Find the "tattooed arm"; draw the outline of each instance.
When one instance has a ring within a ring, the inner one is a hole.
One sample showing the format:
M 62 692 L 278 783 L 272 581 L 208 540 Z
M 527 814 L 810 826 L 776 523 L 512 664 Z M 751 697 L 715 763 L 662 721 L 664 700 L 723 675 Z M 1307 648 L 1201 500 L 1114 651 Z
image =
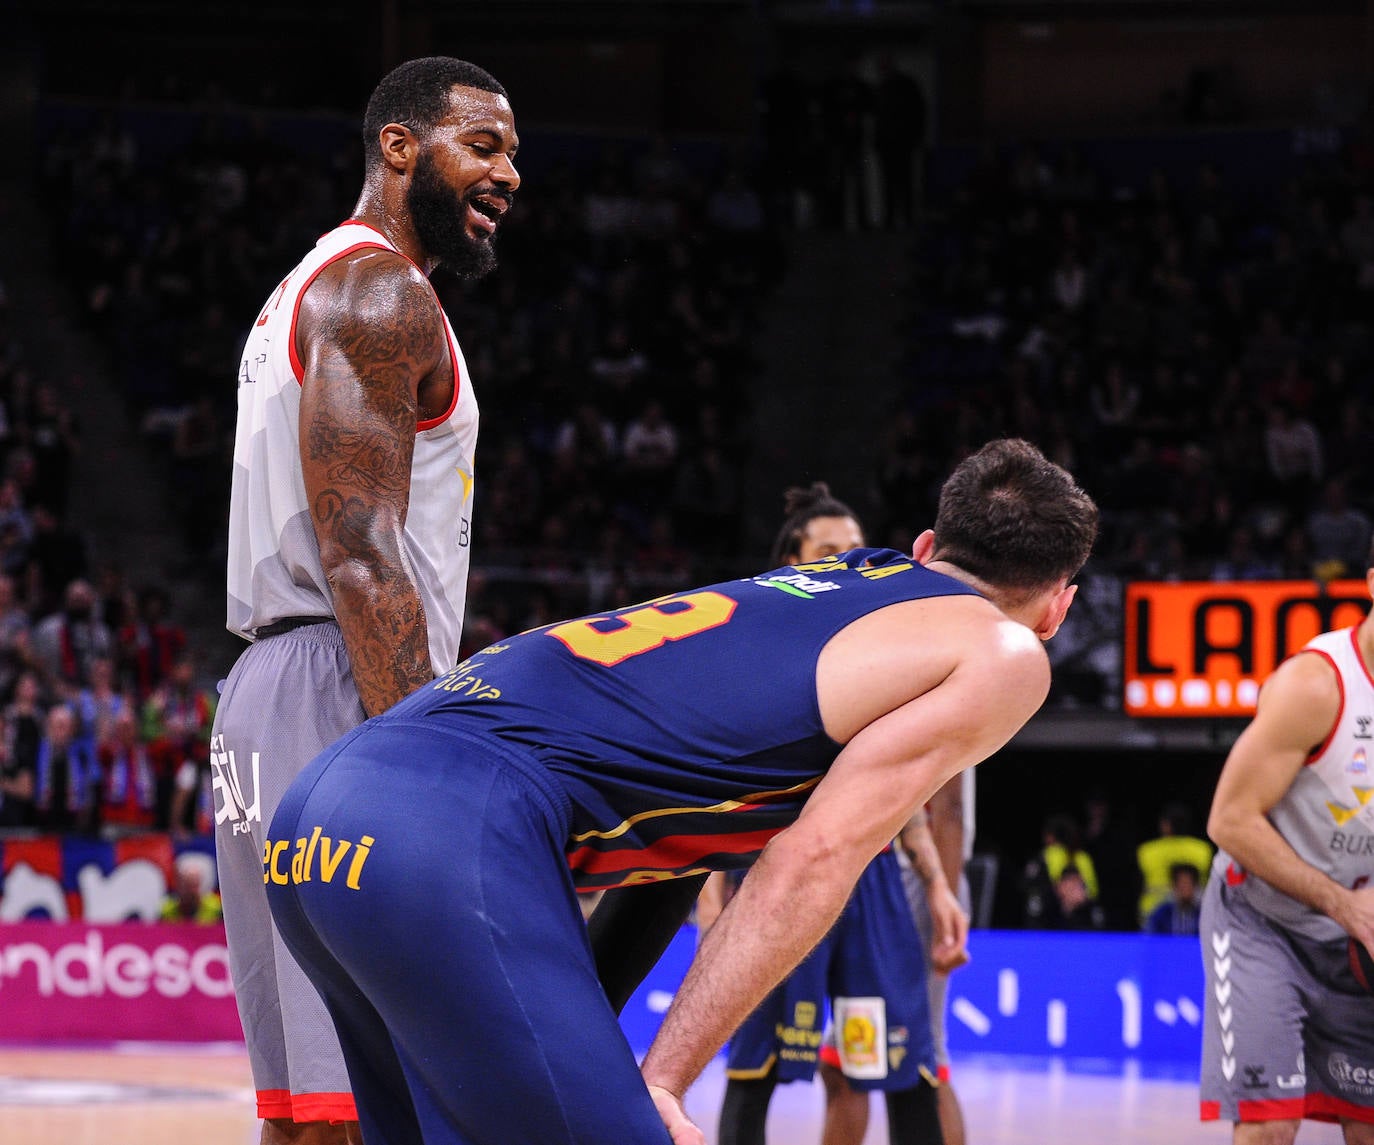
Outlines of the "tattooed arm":
M 300 415 L 300 450 L 305 487 L 322 561 L 360 698 L 368 715 L 378 714 L 432 678 L 426 618 L 403 542 L 415 434 L 427 383 L 451 369 L 444 326 L 433 292 L 418 269 L 391 252 L 370 250 L 329 265 L 309 288 L 303 300 L 296 336 L 304 371 Z

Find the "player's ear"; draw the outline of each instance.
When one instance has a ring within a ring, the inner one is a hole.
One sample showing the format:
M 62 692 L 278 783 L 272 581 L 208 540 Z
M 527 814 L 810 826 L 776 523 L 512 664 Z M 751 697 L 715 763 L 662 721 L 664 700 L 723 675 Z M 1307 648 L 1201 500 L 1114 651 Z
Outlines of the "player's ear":
M 1054 593 L 1048 601 L 1042 622 L 1035 627 L 1036 635 L 1043 641 L 1049 640 L 1056 634 L 1062 623 L 1077 592 L 1078 585 L 1070 585 Z
M 383 162 L 389 167 L 398 172 L 405 173 L 409 172 L 419 151 L 419 143 L 411 130 L 402 124 L 388 123 L 380 129 L 378 140 Z
M 924 565 L 928 564 L 933 556 L 935 545 L 935 535 L 933 529 L 927 529 L 920 534 L 913 543 L 912 556 L 919 564 Z

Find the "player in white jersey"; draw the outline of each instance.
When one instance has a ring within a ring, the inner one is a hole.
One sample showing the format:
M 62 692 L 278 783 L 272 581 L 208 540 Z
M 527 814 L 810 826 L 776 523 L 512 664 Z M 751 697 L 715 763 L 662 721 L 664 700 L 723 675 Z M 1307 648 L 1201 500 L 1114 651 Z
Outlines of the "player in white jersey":
M 358 1141 L 356 1110 L 337 1038 L 319 996 L 282 945 L 272 925 L 263 887 L 264 828 L 291 779 L 323 748 L 457 662 L 468 566 L 477 403 L 457 341 L 427 277 L 438 264 L 471 279 L 494 268 L 493 238 L 520 182 L 513 161 L 518 145 L 510 103 L 502 86 L 481 68 L 445 56 L 403 63 L 380 82 L 365 112 L 366 178 L 352 218 L 325 236 L 273 292 L 248 335 L 239 374 L 239 405 L 229 526 L 228 627 L 251 642 L 226 680 L 211 742 L 217 849 L 233 980 L 251 1058 L 264 1144 Z
M 1208 988 L 1203 1044 L 1201 1116 L 1233 1121 L 1235 1145 L 1292 1145 L 1302 1118 L 1340 1122 L 1349 1145 L 1374 1144 L 1374 1001 L 1366 956 L 1374 941 L 1374 789 L 1368 755 L 1374 740 L 1374 618 L 1357 626 L 1320 635 L 1280 666 L 1261 691 L 1256 716 L 1233 746 L 1220 777 L 1207 829 L 1219 847 L 1201 910 L 1201 941 Z M 1366 582 L 1374 591 L 1374 552 Z

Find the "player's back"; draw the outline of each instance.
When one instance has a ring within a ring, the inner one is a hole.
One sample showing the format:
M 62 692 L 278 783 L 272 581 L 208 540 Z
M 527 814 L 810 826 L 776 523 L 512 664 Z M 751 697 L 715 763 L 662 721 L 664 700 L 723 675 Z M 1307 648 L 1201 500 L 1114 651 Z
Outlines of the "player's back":
M 486 648 L 388 712 L 383 720 L 436 720 L 469 733 L 494 732 L 506 745 L 518 745 L 557 778 L 573 804 L 571 863 L 583 886 L 616 885 L 661 872 L 682 873 L 708 853 L 716 866 L 747 865 L 770 837 L 796 818 L 799 808 L 840 749 L 823 727 L 816 695 L 816 661 L 830 637 L 857 618 L 901 601 L 972 593 L 967 586 L 888 550 L 859 550 L 818 564 L 783 569 L 537 629 Z

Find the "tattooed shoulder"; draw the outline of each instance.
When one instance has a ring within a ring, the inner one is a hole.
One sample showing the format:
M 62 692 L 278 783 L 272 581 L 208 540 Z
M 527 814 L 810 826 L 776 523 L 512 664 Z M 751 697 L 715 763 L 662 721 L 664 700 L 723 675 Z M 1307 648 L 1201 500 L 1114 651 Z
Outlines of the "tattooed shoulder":
M 427 280 L 415 266 L 393 252 L 368 250 L 327 267 L 306 294 L 302 309 L 303 359 L 315 362 L 326 377 L 342 372 L 367 385 L 385 390 L 400 386 L 413 392 L 418 383 L 447 359 L 447 337 L 437 299 Z

